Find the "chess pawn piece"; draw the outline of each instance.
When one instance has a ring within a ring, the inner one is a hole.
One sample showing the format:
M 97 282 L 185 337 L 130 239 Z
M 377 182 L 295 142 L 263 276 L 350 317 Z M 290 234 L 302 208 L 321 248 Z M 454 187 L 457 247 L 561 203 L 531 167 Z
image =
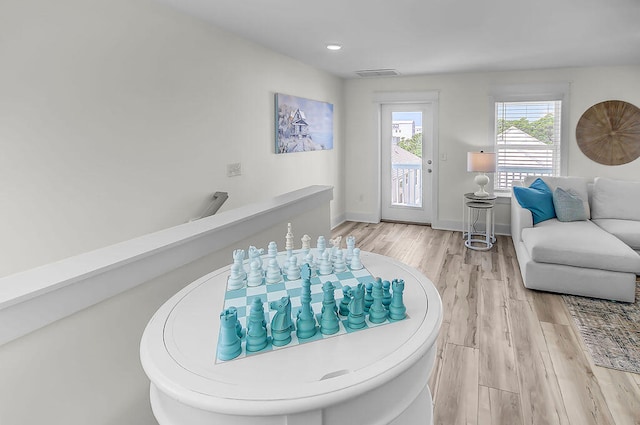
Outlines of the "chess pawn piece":
M 247 278 L 247 287 L 255 287 L 261 285 L 263 282 L 263 278 L 261 270 L 259 268 L 259 261 L 253 261 L 250 266 L 251 268 Z
M 319 269 L 319 274 L 324 276 L 325 275 L 329 275 L 333 273 L 333 267 L 330 260 L 329 261 L 329 256 L 330 254 L 328 250 L 325 250 L 322 255 L 322 258 L 320 262 Z
M 311 238 L 309 235 L 305 234 L 301 239 L 302 245 L 302 251 L 305 257 L 310 251 L 310 244 Z
M 300 279 L 300 269 L 297 265 L 297 257 L 295 256 L 291 256 L 288 260 L 288 266 L 286 272 L 288 282 L 289 281 Z
M 292 227 L 291 223 L 288 223 L 287 228 L 288 229 L 285 238 L 285 249 L 287 253 L 288 258 L 292 256 L 292 252 L 294 248 L 293 240 L 294 238 L 292 231 Z
M 342 287 L 343 297 L 340 303 L 339 308 L 339 314 L 346 317 L 349 313 L 349 309 L 348 307 L 351 300 L 351 288 L 348 284 Z
M 324 236 L 319 236 L 317 240 L 317 244 L 316 247 L 318 254 L 319 257 L 321 258 L 326 248 L 326 241 Z
M 267 284 L 274 284 L 282 281 L 283 279 L 282 273 L 276 258 L 270 258 L 269 263 L 267 267 L 266 276 L 265 280 Z
M 347 248 L 345 257 L 345 261 L 346 263 L 350 263 L 353 256 L 353 251 L 355 247 L 355 237 L 351 235 L 348 235 L 346 239 L 346 244 Z
M 258 351 L 266 347 L 268 343 L 267 331 L 266 326 L 263 303 L 260 297 L 255 297 L 252 302 L 248 321 L 246 336 L 246 352 L 253 352 Z
M 383 280 L 383 298 L 382 302 L 385 308 L 388 310 L 391 302 L 391 298 L 390 287 L 391 286 L 390 282 L 385 280 L 384 282 Z
M 365 301 L 364 308 L 365 312 L 369 312 L 370 307 L 373 303 L 372 291 L 373 285 L 370 281 L 366 285 L 366 289 L 364 303 Z
M 275 241 L 271 241 L 268 245 L 268 249 L 267 253 L 269 258 L 276 258 L 277 256 L 277 245 Z
M 312 337 L 317 332 L 316 321 L 311 305 L 311 294 L 310 285 L 311 271 L 308 264 L 304 264 L 300 272 L 302 280 L 301 307 L 297 314 L 296 329 L 297 327 L 296 334 L 300 340 Z
M 271 324 L 272 344 L 275 346 L 283 346 L 291 342 L 291 332 L 296 330 L 291 317 L 291 307 L 290 298 L 288 295 L 270 303 L 270 309 L 276 311 L 276 312 L 272 319 Z
M 304 259 L 304 262 L 310 266 L 311 272 L 311 276 L 313 277 L 317 275 L 317 269 L 316 262 L 315 264 L 313 253 L 309 252 Z
M 242 350 L 241 345 L 241 340 L 236 333 L 237 311 L 235 308 L 230 308 L 222 311 L 220 315 L 220 330 L 217 347 L 217 359 L 224 361 L 231 360 L 239 356 Z
M 320 322 L 320 332 L 325 335 L 329 335 L 337 333 L 339 330 L 339 319 L 337 315 L 338 308 L 337 308 L 334 295 L 335 287 L 330 281 L 324 283 L 322 288 L 323 292 L 323 298 Z
M 389 320 L 403 320 L 406 316 L 406 308 L 403 302 L 404 281 L 401 279 L 394 279 L 392 283 L 392 290 L 393 290 L 391 302 L 389 306 Z
M 349 311 L 347 319 L 347 326 L 352 329 L 360 329 L 366 326 L 365 320 L 364 307 L 364 296 L 365 288 L 363 283 L 359 283 L 355 288 L 352 288 L 352 298 L 350 302 L 348 307 Z
M 343 253 L 341 249 L 337 247 L 336 254 L 333 266 L 334 270 L 334 273 L 339 273 L 343 272 L 347 270 L 347 267 L 345 263 Z
M 384 322 L 387 318 L 388 313 L 384 306 L 382 302 L 383 298 L 383 287 L 381 279 L 377 278 L 373 284 L 372 293 L 373 298 L 373 302 L 369 310 L 369 321 L 372 323 L 380 323 Z
M 354 248 L 353 253 L 353 257 L 351 258 L 350 267 L 351 270 L 360 270 L 364 268 L 360 259 L 360 252 L 361 252 L 359 248 Z

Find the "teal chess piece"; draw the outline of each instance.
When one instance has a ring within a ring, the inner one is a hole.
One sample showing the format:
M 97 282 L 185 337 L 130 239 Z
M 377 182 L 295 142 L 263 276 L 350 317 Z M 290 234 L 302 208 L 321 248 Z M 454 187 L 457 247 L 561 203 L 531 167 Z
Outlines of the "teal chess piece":
M 363 283 L 359 283 L 355 288 L 352 288 L 351 293 L 352 297 L 349 306 L 349 311 L 347 319 L 347 326 L 352 329 L 360 329 L 366 326 L 364 308 L 364 298 L 365 288 Z
M 310 288 L 311 284 L 310 280 L 311 276 L 311 270 L 309 264 L 303 264 L 301 271 L 302 286 L 301 299 L 301 309 L 297 312 L 296 335 L 301 339 L 311 338 L 317 332 L 316 321 L 311 305 L 311 292 Z
M 245 333 L 239 320 L 237 320 L 237 311 L 236 307 L 229 307 L 228 309 L 230 313 L 231 312 L 236 314 L 236 319 L 235 328 L 237 336 L 242 339 L 245 335 Z
M 373 303 L 372 291 L 373 285 L 370 281 L 366 284 L 365 291 L 366 289 L 364 302 L 365 302 L 364 306 L 364 310 L 368 313 L 370 308 Z
M 267 334 L 266 323 L 262 299 L 260 297 L 256 297 L 252 302 L 248 321 L 246 336 L 246 352 L 255 352 L 261 350 L 266 347 L 269 341 Z
M 390 282 L 385 280 L 384 282 L 383 280 L 383 297 L 382 302 L 385 308 L 388 310 L 391 300 L 390 286 L 391 286 Z
M 322 288 L 323 292 L 323 298 L 320 325 L 320 332 L 325 335 L 331 335 L 337 333 L 339 330 L 339 319 L 337 315 L 338 310 L 334 294 L 335 288 L 332 282 L 328 281 L 324 283 Z
M 271 328 L 272 344 L 275 346 L 284 346 L 291 342 L 291 332 L 295 330 L 291 315 L 291 309 L 290 296 L 288 295 L 270 303 L 270 309 L 276 311 L 276 312 L 271 322 Z
M 389 319 L 395 321 L 399 320 L 403 320 L 406 316 L 406 307 L 403 302 L 403 293 L 405 284 L 402 279 L 394 279 L 392 283 L 392 297 L 391 302 L 389 306 Z
M 220 331 L 218 339 L 217 352 L 217 359 L 224 361 L 231 360 L 239 356 L 242 350 L 240 337 L 238 337 L 236 330 L 236 323 L 238 323 L 237 314 L 237 310 L 234 308 L 230 308 L 222 311 L 220 315 Z
M 377 278 L 373 284 L 372 293 L 373 298 L 373 302 L 369 310 L 369 321 L 373 323 L 382 323 L 387 319 L 388 313 L 383 304 L 383 285 L 381 279 Z
M 351 287 L 348 285 L 344 285 L 342 289 L 343 294 L 343 298 L 342 299 L 339 306 L 339 314 L 342 316 L 348 316 L 349 312 L 349 308 L 348 307 L 351 300 Z

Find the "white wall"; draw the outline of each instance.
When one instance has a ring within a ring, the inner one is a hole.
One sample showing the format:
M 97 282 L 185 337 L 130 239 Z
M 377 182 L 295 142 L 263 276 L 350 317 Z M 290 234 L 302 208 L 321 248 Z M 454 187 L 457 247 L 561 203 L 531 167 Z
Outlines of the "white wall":
M 0 5 L 0 217 L 0 277 L 184 222 L 202 212 L 213 191 L 229 191 L 230 198 L 222 209 L 229 209 L 313 184 L 334 185 L 333 222 L 344 216 L 343 164 L 344 160 L 342 80 L 214 28 L 151 0 L 3 0 Z M 274 95 L 276 91 L 334 103 L 334 150 L 324 152 L 274 155 Z M 241 162 L 243 176 L 226 178 L 226 163 Z
M 488 98 L 490 85 L 502 83 L 571 82 L 569 158 L 568 174 L 587 177 L 604 176 L 623 179 L 640 179 L 640 159 L 622 166 L 605 166 L 593 162 L 582 153 L 576 143 L 575 128 L 580 116 L 593 104 L 607 100 L 623 100 L 640 107 L 640 66 L 627 67 L 581 68 L 512 72 L 433 75 L 410 77 L 348 80 L 345 84 L 346 132 L 346 206 L 347 216 L 364 217 L 374 215 L 379 208 L 377 204 L 378 133 L 373 93 L 380 91 L 416 91 L 439 90 L 439 153 L 448 156 L 446 161 L 437 158 L 439 169 L 439 206 L 435 226 L 460 229 L 462 218 L 461 195 L 473 188 L 473 175 L 466 172 L 466 154 L 468 150 L 490 149 L 490 104 Z M 509 218 L 509 204 L 499 204 L 496 208 L 497 229 L 508 230 Z

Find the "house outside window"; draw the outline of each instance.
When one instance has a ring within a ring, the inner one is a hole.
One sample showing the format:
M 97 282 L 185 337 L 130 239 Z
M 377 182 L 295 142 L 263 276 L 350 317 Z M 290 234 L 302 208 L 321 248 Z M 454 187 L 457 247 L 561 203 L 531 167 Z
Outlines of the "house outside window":
M 497 158 L 497 168 L 494 177 L 494 191 L 499 192 L 509 192 L 514 181 L 518 181 L 529 175 L 554 176 L 566 174 L 567 152 L 566 146 L 568 142 L 565 122 L 568 115 L 568 84 L 549 84 L 547 85 L 523 85 L 494 87 L 491 94 L 493 130 L 492 140 Z

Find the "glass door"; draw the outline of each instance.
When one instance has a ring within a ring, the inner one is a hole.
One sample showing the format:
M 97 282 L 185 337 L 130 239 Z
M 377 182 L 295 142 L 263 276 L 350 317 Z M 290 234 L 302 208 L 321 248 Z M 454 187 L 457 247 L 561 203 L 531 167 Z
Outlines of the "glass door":
M 382 104 L 381 109 L 381 157 L 382 161 L 381 178 L 381 219 L 386 220 L 422 223 L 431 223 L 431 188 L 433 168 L 431 131 L 433 121 L 431 104 Z

